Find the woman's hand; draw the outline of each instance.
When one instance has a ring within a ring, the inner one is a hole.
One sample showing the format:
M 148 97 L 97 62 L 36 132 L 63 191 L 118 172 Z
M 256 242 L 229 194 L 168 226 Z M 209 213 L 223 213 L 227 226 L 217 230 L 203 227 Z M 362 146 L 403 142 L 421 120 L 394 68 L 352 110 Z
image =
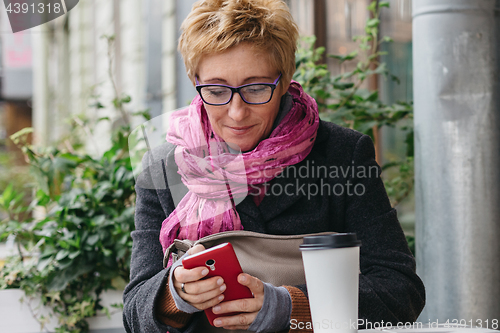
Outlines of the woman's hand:
M 184 269 L 181 265 L 174 270 L 172 278 L 174 287 L 181 298 L 195 307 L 200 310 L 204 310 L 220 303 L 224 298 L 223 292 L 225 291 L 226 287 L 222 278 L 217 276 L 204 280 L 200 280 L 209 273 L 207 267 L 198 267 L 191 269 Z M 200 244 L 192 248 L 187 252 L 190 254 L 194 254 L 205 250 L 204 246 Z M 182 285 L 184 282 L 184 292 L 182 289 Z
M 243 285 L 248 287 L 255 297 L 253 298 L 242 299 L 224 302 L 213 307 L 212 311 L 216 314 L 221 314 L 233 312 L 244 312 L 237 315 L 218 318 L 214 320 L 214 325 L 218 327 L 223 327 L 224 329 L 235 330 L 247 330 L 255 319 L 263 304 L 264 298 L 264 286 L 263 282 L 256 278 L 244 273 L 238 274 L 238 282 Z

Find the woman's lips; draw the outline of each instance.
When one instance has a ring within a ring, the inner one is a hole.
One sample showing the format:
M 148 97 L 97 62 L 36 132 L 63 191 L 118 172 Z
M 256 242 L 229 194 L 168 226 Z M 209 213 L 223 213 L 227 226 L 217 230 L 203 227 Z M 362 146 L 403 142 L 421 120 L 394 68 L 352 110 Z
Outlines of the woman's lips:
M 229 129 L 234 133 L 239 135 L 247 133 L 252 127 L 253 129 L 253 124 L 252 126 L 240 127 L 232 127 L 228 126 L 228 130 Z

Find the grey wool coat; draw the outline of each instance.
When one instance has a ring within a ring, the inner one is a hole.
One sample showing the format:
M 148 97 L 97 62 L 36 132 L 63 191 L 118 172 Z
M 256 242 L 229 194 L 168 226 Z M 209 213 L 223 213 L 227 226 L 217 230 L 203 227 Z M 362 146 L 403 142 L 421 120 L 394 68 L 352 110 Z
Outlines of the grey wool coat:
M 394 324 L 415 321 L 425 304 L 425 290 L 422 282 L 415 272 L 415 261 L 410 251 L 398 220 L 396 211 L 391 207 L 382 181 L 379 175 L 380 169 L 375 160 L 374 146 L 369 136 L 321 120 L 313 150 L 305 159 L 294 166 L 287 167 L 280 176 L 270 181 L 270 192 L 257 207 L 250 195 L 235 207 L 245 230 L 277 235 L 313 233 L 326 231 L 345 232 L 355 232 L 362 243 L 360 250 L 359 317 L 365 322 Z M 171 144 L 166 144 L 143 159 L 144 169 L 136 184 L 136 230 L 132 233 L 133 241 L 130 281 L 124 292 L 124 324 L 127 332 L 200 332 L 197 328 L 204 313 L 196 313 L 190 323 L 182 330 L 169 327 L 158 320 L 155 315 L 155 302 L 168 280 L 169 270 L 162 267 L 163 252 L 158 238 L 163 220 L 174 210 L 176 204 L 188 190 L 181 185 L 180 179 L 173 181 L 177 176 L 175 168 L 171 169 L 173 157 Z M 307 296 L 306 285 L 297 286 Z M 286 188 L 288 194 L 278 194 Z M 177 185 L 167 184 L 166 179 Z

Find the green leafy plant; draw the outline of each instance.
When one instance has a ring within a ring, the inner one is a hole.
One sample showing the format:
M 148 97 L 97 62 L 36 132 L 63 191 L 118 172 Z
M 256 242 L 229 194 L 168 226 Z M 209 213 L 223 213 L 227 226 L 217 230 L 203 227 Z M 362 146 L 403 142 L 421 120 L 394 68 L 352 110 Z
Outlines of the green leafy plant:
M 0 231 L 0 241 L 8 235 L 15 235 L 17 243 L 28 255 L 37 257 L 37 263 L 30 262 L 20 270 L 15 260 L 6 264 L 7 269 L 1 270 L 0 277 L 8 280 L 0 287 L 15 286 L 21 287 L 27 295 L 41 297 L 44 305 L 49 305 L 59 318 L 61 332 L 79 332 L 88 329 L 84 318 L 95 315 L 102 308 L 99 304 L 99 297 L 102 291 L 121 285 L 128 280 L 131 245 L 130 234 L 134 227 L 134 179 L 127 154 L 126 133 L 120 132 L 115 134 L 112 147 L 100 159 L 51 148 L 42 151 L 23 146 L 23 150 L 29 157 L 31 166 L 38 179 L 35 197 L 29 208 L 21 209 L 17 204 L 21 196 L 4 191 L 4 201 L 2 207 L 9 210 L 9 221 L 3 221 Z M 36 208 L 48 213 L 42 218 L 15 218 L 13 212 Z M 15 280 L 11 278 L 17 269 L 19 274 Z M 19 257 L 22 261 L 24 256 L 20 248 Z
M 389 7 L 389 3 L 385 1 L 372 1 L 368 7 L 371 17 L 367 22 L 365 28 L 366 35 L 356 36 L 352 39 L 360 44 L 358 49 L 346 55 L 327 55 L 335 59 L 341 64 L 355 62 L 354 69 L 337 75 L 332 75 L 326 64 L 318 63 L 325 52 L 325 47 L 314 48 L 314 44 L 316 40 L 315 36 L 301 38 L 296 58 L 296 64 L 297 70 L 293 78 L 300 83 L 306 92 L 317 100 L 321 118 L 358 131 L 371 136 L 376 146 L 378 145 L 378 130 L 384 126 L 395 127 L 405 132 L 406 154 L 403 158 L 390 161 L 382 166 L 384 183 L 392 205 L 396 206 L 409 196 L 414 186 L 414 155 L 413 106 L 411 102 L 400 101 L 391 105 L 387 105 L 381 101 L 377 90 L 371 91 L 365 88 L 367 80 L 374 76 L 380 75 L 386 78 L 399 82 L 398 78 L 389 73 L 386 64 L 379 60 L 382 55 L 387 53 L 380 51 L 381 44 L 393 42 L 390 37 L 379 37 L 380 12 L 383 7 Z M 414 236 L 407 236 L 411 250 L 414 254 Z
M 27 128 L 11 136 L 12 141 L 21 148 L 29 163 L 30 170 L 36 180 L 33 188 L 35 195 L 29 206 L 23 205 L 23 195 L 9 185 L 0 197 L 0 208 L 7 213 L 7 218 L 0 222 L 0 241 L 13 236 L 18 246 L 18 256 L 9 259 L 0 273 L 0 289 L 11 288 L 21 288 L 27 296 L 40 298 L 44 306 L 49 306 L 60 322 L 56 332 L 88 332 L 88 325 L 85 318 L 101 314 L 109 314 L 109 310 L 100 304 L 102 292 L 109 289 L 123 288 L 128 280 L 132 242 L 131 233 L 134 229 L 135 180 L 130 162 L 128 140 L 131 130 L 128 118 L 121 118 L 122 125 L 112 133 L 110 148 L 101 155 L 91 156 L 85 152 L 81 143 L 83 139 L 74 133 L 92 134 L 91 130 L 98 122 L 110 120 L 104 117 L 94 121 L 78 116 L 71 121 L 73 137 L 64 139 L 58 144 L 47 147 L 33 147 L 27 141 L 27 135 L 33 131 Z M 131 101 L 130 97 L 115 97 L 112 102 L 120 116 L 124 114 L 123 106 Z M 94 95 L 95 101 L 92 106 L 100 110 L 103 106 Z M 43 326 L 48 318 L 37 317 Z
M 29 188 L 26 188 L 25 184 L 31 183 L 33 180 L 30 174 L 27 165 L 19 165 L 20 161 L 16 159 L 16 154 L 14 154 L 0 145 L 0 187 L 1 191 L 5 191 L 9 188 L 10 193 L 13 190 L 19 193 L 24 193 L 24 201 L 26 205 L 29 204 L 29 198 L 30 192 Z M 2 212 L 0 209 L 0 220 L 4 217 Z
M 370 77 L 379 75 L 398 81 L 395 77 L 388 72 L 386 64 L 379 60 L 385 53 L 380 50 L 381 45 L 393 41 L 388 37 L 379 38 L 380 11 L 382 7 L 388 7 L 390 3 L 373 1 L 368 7 L 372 17 L 367 21 L 364 36 L 355 36 L 354 41 L 359 41 L 359 49 L 345 55 L 327 55 L 341 63 L 356 62 L 353 70 L 336 75 L 331 74 L 326 64 L 318 63 L 325 51 L 324 47 L 314 48 L 315 36 L 303 38 L 297 52 L 296 63 L 297 70 L 293 78 L 303 85 L 305 91 L 317 100 L 321 118 L 359 131 L 371 136 L 376 146 L 378 142 L 377 130 L 384 126 L 397 127 L 406 132 L 407 151 L 404 159 L 392 161 L 382 166 L 385 184 L 393 206 L 397 205 L 408 196 L 413 187 L 413 105 L 409 102 L 398 102 L 391 105 L 386 105 L 381 101 L 377 90 L 371 91 L 362 87 Z

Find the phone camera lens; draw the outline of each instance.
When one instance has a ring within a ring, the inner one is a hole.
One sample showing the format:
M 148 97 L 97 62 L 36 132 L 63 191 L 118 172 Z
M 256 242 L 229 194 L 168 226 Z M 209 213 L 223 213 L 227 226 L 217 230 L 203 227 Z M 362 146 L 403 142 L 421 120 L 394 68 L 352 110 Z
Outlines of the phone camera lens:
M 206 266 L 207 266 L 213 271 L 215 271 L 215 260 L 211 259 L 210 259 L 206 261 Z

